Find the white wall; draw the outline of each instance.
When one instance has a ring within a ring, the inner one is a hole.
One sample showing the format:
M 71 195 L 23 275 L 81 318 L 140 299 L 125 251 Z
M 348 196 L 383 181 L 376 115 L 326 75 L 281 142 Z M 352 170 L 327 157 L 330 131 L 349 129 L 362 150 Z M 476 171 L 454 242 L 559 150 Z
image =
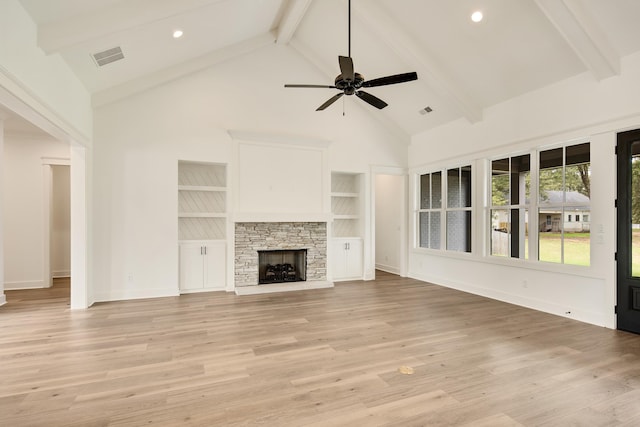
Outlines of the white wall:
M 59 140 L 67 142 L 76 147 L 81 146 L 82 158 L 91 159 L 91 138 L 93 133 L 91 100 L 90 95 L 59 55 L 45 55 L 37 45 L 37 28 L 23 8 L 18 0 L 2 0 L 0 6 L 0 104 L 31 122 Z M 87 248 L 87 242 L 92 236 L 79 228 L 92 220 L 86 201 L 91 197 L 77 197 L 81 194 L 72 192 L 72 201 L 76 205 L 74 227 L 76 237 L 73 241 L 75 264 L 72 260 L 72 270 L 84 273 L 76 275 L 72 286 L 71 308 L 87 308 L 91 291 L 83 277 L 91 263 L 91 247 Z M 88 190 L 92 173 L 90 161 L 72 164 L 72 188 L 85 189 L 85 178 Z M 0 234 L 0 240 L 5 246 L 5 259 L 7 254 L 7 240 L 4 234 Z M 74 176 L 83 178 L 83 182 L 75 182 Z
M 92 112 L 89 94 L 59 55 L 47 55 L 37 47 L 37 27 L 17 0 L 2 0 L 0 4 L 0 63 L 0 88 L 4 88 L 33 108 L 46 119 L 84 143 L 88 143 L 92 134 Z
M 406 167 L 406 140 L 391 133 L 370 117 L 358 99 L 347 99 L 352 105 L 344 118 L 340 108 L 317 113 L 314 109 L 328 97 L 325 92 L 284 89 L 284 83 L 305 76 L 311 81 L 323 81 L 323 77 L 288 47 L 274 44 L 248 55 L 228 61 L 215 67 L 95 110 L 93 209 L 93 280 L 95 301 L 178 294 L 177 171 L 178 160 L 226 163 L 233 162 L 233 141 L 227 130 L 329 141 L 328 169 L 368 173 L 370 163 Z
M 4 289 L 38 288 L 48 286 L 45 274 L 44 244 L 45 198 L 43 157 L 69 158 L 69 148 L 68 144 L 52 140 L 40 140 L 6 135 L 4 146 L 3 189 L 2 187 L 3 203 L 4 259 Z
M 404 184 L 405 176 L 399 175 L 376 174 L 375 178 L 375 265 L 377 269 L 397 274 L 401 273 L 401 253 L 403 210 L 404 196 Z
M 50 266 L 52 277 L 68 277 L 70 274 L 70 255 L 71 251 L 70 242 L 70 173 L 69 166 L 59 165 L 51 166 L 52 170 L 52 193 L 51 216 Z
M 616 183 L 614 150 L 617 131 L 640 127 L 640 105 L 636 102 L 640 94 L 640 53 L 622 59 L 622 75 L 598 82 L 586 73 L 484 110 L 484 121 L 473 125 L 460 120 L 414 137 L 409 152 L 412 171 L 410 194 L 415 194 L 416 185 L 415 176 L 422 171 L 443 166 L 472 163 L 476 171 L 475 197 L 473 254 L 449 254 L 414 248 L 409 257 L 409 275 L 417 278 L 607 327 L 615 327 L 614 307 L 615 303 L 615 213 L 614 204 Z M 487 185 L 482 181 L 487 173 L 485 158 L 508 155 L 552 144 L 580 139 L 591 141 L 592 174 L 591 209 L 592 238 L 590 267 L 565 266 L 515 260 L 498 260 L 486 255 L 486 231 L 488 222 L 485 210 Z M 411 236 L 415 236 L 415 213 L 412 222 Z
M 0 195 L 0 305 L 4 305 L 6 302 L 6 297 L 4 293 L 4 246 L 3 242 L 4 234 L 3 230 L 4 226 L 4 199 L 1 192 Z M 4 126 L 4 121 L 5 117 L 0 113 L 0 169 L 4 169 L 5 160 L 4 159 L 4 139 L 5 135 Z M 0 192 L 4 187 L 4 174 L 0 172 Z

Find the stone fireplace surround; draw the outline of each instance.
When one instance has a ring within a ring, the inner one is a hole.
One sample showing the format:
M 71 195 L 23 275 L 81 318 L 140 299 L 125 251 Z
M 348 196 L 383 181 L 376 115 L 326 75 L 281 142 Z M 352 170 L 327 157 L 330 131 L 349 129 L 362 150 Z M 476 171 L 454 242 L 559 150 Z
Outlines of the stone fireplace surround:
M 333 283 L 327 281 L 327 222 L 235 222 L 235 248 L 234 275 L 235 290 L 238 295 L 333 287 Z M 258 250 L 288 250 L 290 249 L 307 249 L 306 281 L 299 282 L 258 285 Z

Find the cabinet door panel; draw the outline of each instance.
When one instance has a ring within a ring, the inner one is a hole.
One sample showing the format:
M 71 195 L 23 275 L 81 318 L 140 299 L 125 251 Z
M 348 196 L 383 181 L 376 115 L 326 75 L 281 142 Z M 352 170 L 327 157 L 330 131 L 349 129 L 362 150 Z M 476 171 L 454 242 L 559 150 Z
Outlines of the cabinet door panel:
M 225 243 L 219 244 L 206 244 L 206 254 L 204 258 L 204 266 L 205 274 L 204 287 L 214 289 L 224 289 L 226 286 L 226 280 L 225 267 L 226 269 Z
M 350 239 L 348 243 L 348 248 L 346 252 L 347 257 L 346 264 L 346 273 L 347 277 L 354 278 L 361 278 L 363 271 L 363 245 L 361 239 Z
M 339 240 L 333 240 L 331 243 L 331 253 L 332 261 L 331 266 L 332 276 L 334 280 L 343 279 L 346 275 L 346 256 L 345 241 L 341 239 Z
M 363 274 L 363 246 L 362 239 L 358 238 L 343 238 L 339 239 L 333 239 L 331 243 L 332 251 L 332 277 L 334 280 L 357 279 L 361 279 Z
M 203 255 L 201 252 L 202 245 L 198 244 L 180 244 L 180 261 L 179 265 L 180 269 L 180 289 L 186 290 L 199 289 L 203 288 L 204 279 L 203 262 Z

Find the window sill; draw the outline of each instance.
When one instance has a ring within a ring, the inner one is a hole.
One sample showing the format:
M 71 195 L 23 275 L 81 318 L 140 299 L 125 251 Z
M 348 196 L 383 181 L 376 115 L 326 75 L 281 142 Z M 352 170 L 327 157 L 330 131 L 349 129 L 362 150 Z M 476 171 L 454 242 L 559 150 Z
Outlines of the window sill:
M 592 266 L 581 266 L 528 260 L 512 258 L 507 258 L 484 255 L 481 256 L 471 253 L 429 249 L 425 248 L 412 248 L 411 253 L 418 255 L 437 256 L 452 259 L 456 259 L 480 263 L 497 265 L 514 268 L 519 268 L 584 277 L 602 279 L 607 279 Z

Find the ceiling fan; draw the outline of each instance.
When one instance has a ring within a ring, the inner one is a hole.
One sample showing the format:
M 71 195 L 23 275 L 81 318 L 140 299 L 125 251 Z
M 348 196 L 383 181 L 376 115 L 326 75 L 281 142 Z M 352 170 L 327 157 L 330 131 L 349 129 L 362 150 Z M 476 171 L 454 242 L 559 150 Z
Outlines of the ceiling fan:
M 353 61 L 351 57 L 351 0 L 348 0 L 348 56 L 338 56 L 338 60 L 341 73 L 335 79 L 334 85 L 289 84 L 285 84 L 285 88 L 322 88 L 337 89 L 342 91 L 332 97 L 316 109 L 316 111 L 324 110 L 344 95 L 355 95 L 362 100 L 379 109 L 385 108 L 388 104 L 379 98 L 371 94 L 359 89 L 364 88 L 369 88 L 413 81 L 418 78 L 416 72 L 405 73 L 382 77 L 371 80 L 365 80 L 362 75 L 354 71 Z

